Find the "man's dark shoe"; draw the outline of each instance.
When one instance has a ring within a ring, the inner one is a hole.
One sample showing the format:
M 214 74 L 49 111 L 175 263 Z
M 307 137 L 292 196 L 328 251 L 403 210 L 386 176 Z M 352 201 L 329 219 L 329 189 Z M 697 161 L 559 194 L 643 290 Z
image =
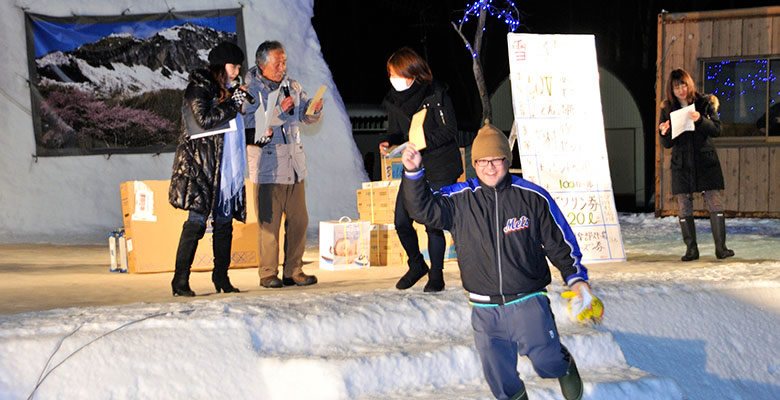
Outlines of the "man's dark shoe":
M 283 282 L 284 286 L 290 286 L 294 285 L 301 286 L 306 286 L 318 283 L 317 277 L 313 275 L 307 275 L 302 272 L 300 272 L 288 278 L 288 277 L 283 278 Z
M 283 287 L 283 282 L 278 277 L 274 275 L 274 276 L 265 277 L 260 279 L 260 285 L 267 288 L 279 288 Z

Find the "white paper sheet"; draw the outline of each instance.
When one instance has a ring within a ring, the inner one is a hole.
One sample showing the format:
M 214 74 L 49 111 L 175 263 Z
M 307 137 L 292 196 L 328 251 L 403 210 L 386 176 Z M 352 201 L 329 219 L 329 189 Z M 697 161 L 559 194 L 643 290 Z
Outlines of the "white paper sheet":
M 265 136 L 272 120 L 273 110 L 275 109 L 279 93 L 278 89 L 269 93 L 267 101 L 265 105 L 261 103 L 255 113 L 255 142 L 259 142 L 261 137 Z M 262 97 L 258 94 L 258 98 L 262 100 Z
M 230 120 L 227 126 L 220 129 L 216 129 L 204 132 L 190 136 L 189 139 L 196 139 L 200 138 L 228 132 L 237 130 L 237 124 L 235 118 Z
M 672 139 L 674 139 L 682 133 L 686 131 L 691 131 L 695 130 L 694 122 L 691 118 L 689 112 L 691 111 L 695 111 L 695 108 L 693 104 L 688 106 L 672 112 L 670 113 L 670 117 L 672 133 Z
M 385 156 L 387 158 L 394 158 L 401 157 L 401 155 L 403 151 L 406 147 L 408 142 L 404 142 L 404 143 L 396 147 Z

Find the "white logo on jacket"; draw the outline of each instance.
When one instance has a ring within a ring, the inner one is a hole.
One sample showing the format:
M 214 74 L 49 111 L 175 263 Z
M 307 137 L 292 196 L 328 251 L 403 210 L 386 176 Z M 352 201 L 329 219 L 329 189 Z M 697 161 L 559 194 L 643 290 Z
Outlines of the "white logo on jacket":
M 526 216 L 522 216 L 519 218 L 511 218 L 507 220 L 506 225 L 503 229 L 504 234 L 509 234 L 509 233 L 526 229 L 529 227 L 529 221 Z

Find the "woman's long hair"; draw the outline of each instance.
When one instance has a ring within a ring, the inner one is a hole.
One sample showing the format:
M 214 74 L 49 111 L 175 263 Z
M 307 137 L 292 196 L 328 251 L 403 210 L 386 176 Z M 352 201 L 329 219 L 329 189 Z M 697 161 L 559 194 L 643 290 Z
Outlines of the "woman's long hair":
M 698 94 L 695 84 L 691 76 L 684 69 L 675 69 L 670 74 L 666 84 L 664 105 L 674 105 L 678 107 L 681 105 L 674 94 L 674 87 L 684 83 L 688 88 L 686 101 L 690 104 L 692 103 L 694 99 Z
M 224 64 L 209 64 L 208 68 L 214 78 L 215 78 L 219 85 L 220 94 L 219 98 L 219 102 L 222 102 L 231 97 L 231 93 L 230 93 L 225 85 L 225 82 L 227 78 L 227 74 Z
M 431 70 L 426 61 L 421 58 L 415 51 L 408 47 L 402 47 L 391 55 L 387 62 L 387 71 L 389 77 L 391 68 L 399 75 L 405 78 L 414 80 L 421 83 L 429 83 L 433 80 L 433 76 Z

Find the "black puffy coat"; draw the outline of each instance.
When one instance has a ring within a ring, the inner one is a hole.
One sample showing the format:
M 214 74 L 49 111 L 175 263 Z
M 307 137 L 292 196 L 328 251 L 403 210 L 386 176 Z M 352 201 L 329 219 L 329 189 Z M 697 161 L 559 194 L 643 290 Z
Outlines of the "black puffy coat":
M 724 181 L 721 167 L 717 153 L 711 138 L 721 135 L 721 124 L 717 111 L 717 97 L 710 95 L 697 95 L 694 100 L 695 109 L 701 114 L 701 118 L 695 122 L 695 130 L 684 132 L 672 140 L 671 127 L 666 135 L 660 135 L 661 144 L 666 148 L 672 148 L 671 158 L 672 194 L 694 193 L 709 190 L 724 190 Z M 680 108 L 677 104 L 673 105 L 666 101 L 661 111 L 659 124 L 669 120 L 670 113 Z
M 426 177 L 431 182 L 456 180 L 463 172 L 463 166 L 456 138 L 457 132 L 457 123 L 452 102 L 447 93 L 446 85 L 436 80 L 429 84 L 414 82 L 410 88 L 402 92 L 398 92 L 393 89 L 386 95 L 383 104 L 388 114 L 388 134 L 386 139 L 391 146 L 407 142 L 412 115 L 426 107 L 427 111 L 423 126 L 426 148 L 421 151 L 423 164 L 426 170 Z
M 201 69 L 191 73 L 189 83 L 184 93 L 182 108 L 182 131 L 175 154 L 169 191 L 169 202 L 173 207 L 196 212 L 208 216 L 214 208 L 220 184 L 220 172 L 223 149 L 223 135 L 219 134 L 190 140 L 185 117 L 189 112 L 201 129 L 208 130 L 236 117 L 238 108 L 229 96 L 224 102 L 219 102 L 220 93 L 219 84 L 210 71 Z M 234 202 L 233 217 L 239 221 L 246 222 L 245 187 L 239 193 L 240 199 Z

